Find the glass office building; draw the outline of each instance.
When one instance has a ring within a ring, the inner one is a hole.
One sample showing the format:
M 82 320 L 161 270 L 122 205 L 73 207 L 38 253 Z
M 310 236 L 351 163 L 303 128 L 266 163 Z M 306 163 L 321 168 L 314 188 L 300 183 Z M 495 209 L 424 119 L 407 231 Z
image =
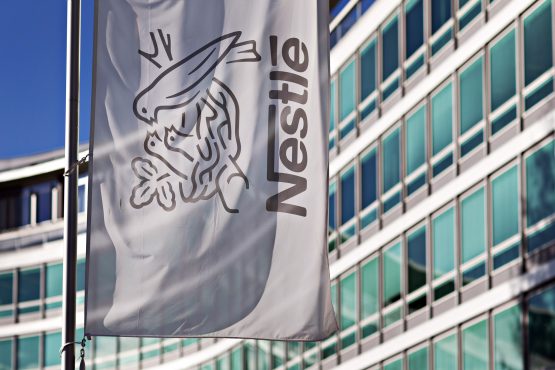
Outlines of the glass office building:
M 329 123 L 330 182 L 328 247 L 332 282 L 332 296 L 341 331 L 319 343 L 290 343 L 252 340 L 96 338 L 87 347 L 88 366 L 97 369 L 136 369 L 143 368 L 212 370 L 291 369 L 476 370 L 555 369 L 555 157 L 554 28 L 555 7 L 552 0 L 342 0 L 331 9 L 331 119 Z M 63 152 L 0 162 L 0 369 L 58 369 L 61 319 Z M 82 336 L 86 174 L 84 169 L 79 189 L 78 337 Z

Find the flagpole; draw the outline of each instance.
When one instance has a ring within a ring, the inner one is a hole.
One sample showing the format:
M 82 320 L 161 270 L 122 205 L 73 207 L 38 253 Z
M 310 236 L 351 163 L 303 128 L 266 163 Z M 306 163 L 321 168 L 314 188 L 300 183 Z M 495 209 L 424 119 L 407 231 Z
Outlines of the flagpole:
M 76 277 L 77 243 L 78 169 L 78 152 L 79 136 L 78 132 L 79 108 L 80 41 L 80 0 L 67 0 L 67 34 L 66 57 L 66 104 L 65 127 L 65 164 L 64 199 L 64 239 L 65 243 L 63 281 L 63 319 L 62 342 L 64 344 L 75 342 L 76 314 Z M 67 370 L 75 370 L 75 346 L 71 344 L 66 346 L 62 354 L 62 369 Z

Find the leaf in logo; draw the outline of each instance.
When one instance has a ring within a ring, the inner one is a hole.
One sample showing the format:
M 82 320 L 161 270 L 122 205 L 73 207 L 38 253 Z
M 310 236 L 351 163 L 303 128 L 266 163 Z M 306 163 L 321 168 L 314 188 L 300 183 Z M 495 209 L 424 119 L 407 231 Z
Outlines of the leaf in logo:
M 160 174 L 156 166 L 149 160 L 138 157 L 132 161 L 132 168 L 135 174 L 140 181 L 133 189 L 131 194 L 130 203 L 134 208 L 139 209 L 151 203 L 155 197 L 159 205 L 167 211 L 173 210 L 176 205 L 176 197 L 170 181 L 170 174 L 166 173 Z

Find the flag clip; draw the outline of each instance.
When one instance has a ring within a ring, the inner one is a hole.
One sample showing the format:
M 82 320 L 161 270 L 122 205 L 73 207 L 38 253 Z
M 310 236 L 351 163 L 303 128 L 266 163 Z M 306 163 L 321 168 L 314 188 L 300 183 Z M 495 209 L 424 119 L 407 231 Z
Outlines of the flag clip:
M 73 163 L 73 165 L 68 169 L 64 172 L 63 176 L 66 177 L 73 173 L 75 170 L 83 164 L 87 162 L 88 162 L 89 156 L 89 154 L 86 154 L 85 156 L 81 158 L 78 162 Z M 78 342 L 73 342 L 76 343 L 80 343 Z

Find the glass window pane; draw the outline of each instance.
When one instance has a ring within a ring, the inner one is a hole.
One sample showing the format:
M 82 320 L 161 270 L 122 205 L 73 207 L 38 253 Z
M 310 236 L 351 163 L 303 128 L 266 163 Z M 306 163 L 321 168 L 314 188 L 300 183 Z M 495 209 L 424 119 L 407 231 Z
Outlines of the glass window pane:
M 39 336 L 33 336 L 31 337 L 19 337 L 17 343 L 17 357 L 18 369 L 35 369 L 39 367 Z
M 384 283 L 384 306 L 399 300 L 401 296 L 401 268 L 402 264 L 401 243 L 397 243 L 384 251 L 383 255 Z
M 434 343 L 434 370 L 454 370 L 458 369 L 457 356 L 458 351 L 457 346 L 457 337 L 455 333 Z
M 463 134 L 484 118 L 483 117 L 483 58 L 481 57 L 460 73 L 460 124 L 461 122 L 460 133 Z
M 346 118 L 355 108 L 356 101 L 355 96 L 355 72 L 356 72 L 354 59 L 349 65 L 340 72 L 340 100 L 339 104 L 340 110 L 340 121 Z
M 59 365 L 61 363 L 61 359 L 59 355 L 59 350 L 61 347 L 61 332 L 56 332 L 50 333 L 45 334 L 44 339 L 44 366 L 46 367 L 55 365 Z
M 336 125 L 336 94 L 336 80 L 332 80 L 330 86 L 330 122 L 329 131 L 331 132 L 335 129 Z
M 50 264 L 46 266 L 46 297 L 53 297 L 62 295 L 62 267 L 63 267 L 61 263 L 57 263 L 55 264 Z
M 5 272 L 0 274 L 0 305 L 5 305 L 13 303 L 13 272 Z
M 100 358 L 110 356 L 115 354 L 116 352 L 117 337 L 107 337 L 99 336 L 94 338 L 95 358 Z M 143 343 L 143 347 L 147 346 L 151 344 L 159 342 L 159 339 L 146 338 L 141 339 Z
M 285 355 L 285 342 L 281 342 L 275 341 L 273 342 L 272 343 L 272 368 L 276 368 L 282 365 L 284 361 Z
M 451 0 L 431 0 L 432 14 L 432 34 L 441 28 L 441 26 L 447 22 L 451 17 Z
M 377 198 L 377 153 L 376 149 L 373 149 L 363 157 L 361 161 L 361 209 L 365 208 L 374 202 Z
M 330 298 L 332 302 L 333 307 L 336 314 L 337 316 L 338 311 L 337 306 L 338 308 L 338 303 L 337 284 L 334 282 L 331 283 L 330 292 Z
M 329 229 L 333 231 L 334 230 L 336 229 L 336 183 L 334 182 L 329 185 L 329 206 L 328 221 Z
M 383 192 L 385 193 L 399 183 L 400 179 L 400 131 L 398 127 L 383 140 Z
M 553 285 L 551 288 L 531 297 L 528 302 L 529 307 L 528 312 L 529 325 L 528 326 L 529 350 L 530 368 L 533 370 L 540 370 L 544 369 L 555 368 L 555 288 Z
M 342 225 L 349 221 L 354 217 L 355 213 L 355 172 L 354 167 L 352 167 L 342 174 L 341 175 L 341 219 Z
M 341 320 L 341 330 L 348 328 L 355 324 L 356 318 L 356 277 L 355 273 L 351 273 L 351 274 L 341 280 Z
M 491 110 L 494 111 L 516 94 L 516 69 L 515 46 L 516 44 L 515 31 L 511 30 L 508 34 L 491 47 L 490 54 L 491 97 Z
M 552 215 L 555 211 L 555 181 L 555 141 L 551 141 L 550 143 L 544 146 L 531 155 L 526 160 L 526 188 L 527 192 L 526 196 L 527 226 L 531 226 L 543 219 Z
M 362 305 L 361 310 L 362 320 L 378 311 L 378 284 L 379 280 L 378 269 L 378 258 L 374 258 L 361 266 L 361 281 L 362 287 L 361 286 L 362 293 L 361 303 Z
M 12 361 L 13 341 L 10 339 L 4 339 L 0 340 L 0 370 L 11 370 L 12 368 Z
M 382 62 L 382 66 L 383 71 L 382 82 L 386 80 L 390 75 L 398 69 L 399 65 L 398 31 L 398 18 L 394 17 L 384 28 L 382 32 L 383 47 Z
M 232 351 L 231 358 L 231 369 L 234 370 L 239 370 L 243 369 L 243 362 L 242 357 L 243 359 L 242 352 L 242 348 L 240 347 Z
M 361 85 L 360 87 L 361 95 L 360 99 L 363 100 L 373 92 L 376 88 L 376 41 L 372 40 L 361 52 L 360 60 L 361 62 L 360 70 L 361 76 Z
M 497 314 L 494 317 L 494 370 L 523 370 L 521 329 L 520 306 L 516 305 Z
M 493 239 L 493 244 L 497 245 L 510 237 L 518 233 L 519 229 L 519 208 L 518 204 L 519 200 L 518 185 L 518 167 L 514 166 L 501 175 L 492 180 L 492 195 Z
M 437 278 L 453 270 L 454 266 L 454 214 L 453 207 L 449 209 L 433 219 L 433 257 L 434 277 Z
M 424 226 L 409 235 L 407 239 L 408 249 L 408 288 L 410 293 L 425 285 L 426 283 L 426 227 Z
M 426 159 L 426 111 L 425 106 L 422 106 L 406 120 L 406 147 L 407 175 L 411 174 L 411 173 L 425 163 Z
M 528 85 L 550 68 L 552 67 L 553 63 L 552 59 L 553 55 L 552 48 L 552 26 L 551 1 L 546 1 L 531 14 L 524 19 L 524 38 L 525 84 Z
M 258 366 L 258 370 L 267 370 L 269 369 L 269 365 L 270 343 L 272 342 L 266 341 L 258 341 L 258 345 L 257 347 L 258 353 L 257 360 Z
M 484 189 L 481 188 L 472 194 L 464 198 L 461 203 L 462 233 L 462 262 L 464 263 L 485 252 L 486 248 L 485 243 L 485 196 Z
M 483 320 L 464 329 L 462 333 L 463 349 L 463 370 L 488 370 L 489 354 L 488 347 L 489 343 L 487 325 L 487 320 Z
M 76 287 L 77 291 L 83 291 L 85 288 L 85 278 L 86 264 L 84 259 L 77 261 L 77 269 L 76 280 L 77 278 Z
M 424 37 L 424 29 L 423 0 L 409 0 L 405 7 L 406 28 L 405 32 L 406 36 L 406 56 L 407 60 L 423 43 Z
M 432 97 L 432 141 L 433 155 L 438 153 L 452 142 L 452 84 L 450 83 L 442 89 L 442 90 Z
M 408 370 L 428 370 L 429 367 L 428 362 L 428 349 L 429 348 L 425 347 L 413 352 L 408 354 Z
M 36 194 L 37 198 L 37 211 L 36 215 L 37 219 L 37 222 L 42 222 L 51 219 L 52 203 L 52 197 L 51 190 L 52 192 L 52 187 L 50 183 L 46 183 L 42 184 L 36 185 L 32 187 L 32 192 Z
M 398 359 L 384 366 L 384 370 L 403 370 L 403 363 L 402 359 Z
M 18 296 L 19 303 L 20 302 L 35 300 L 40 298 L 40 268 L 33 268 L 31 269 L 21 270 L 19 273 Z

